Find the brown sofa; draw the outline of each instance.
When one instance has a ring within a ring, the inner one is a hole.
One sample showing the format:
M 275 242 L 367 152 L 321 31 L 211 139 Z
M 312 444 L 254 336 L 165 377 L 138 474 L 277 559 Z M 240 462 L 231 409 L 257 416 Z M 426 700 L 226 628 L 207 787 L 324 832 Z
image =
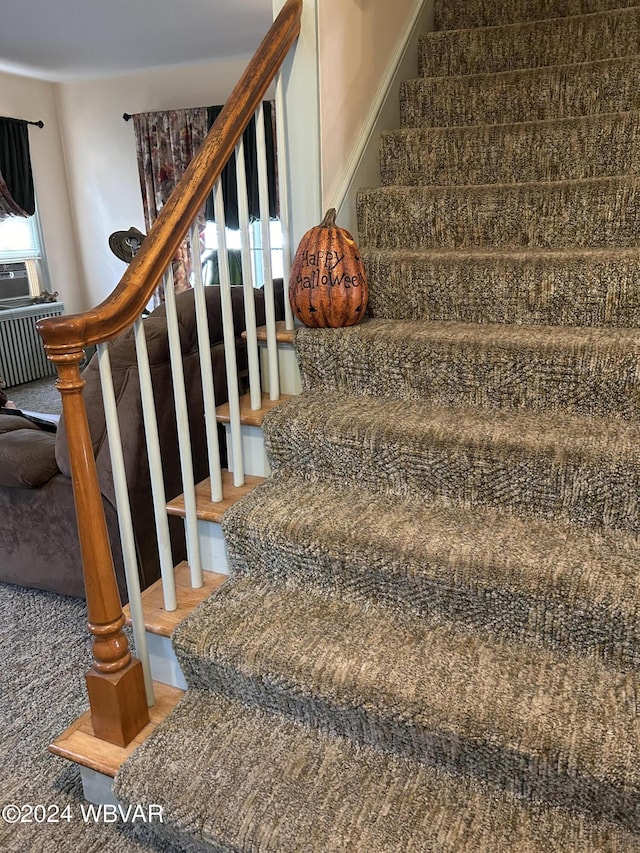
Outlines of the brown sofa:
M 75 596 L 85 596 L 63 416 L 57 434 L 44 432 L 18 416 L 0 415 L 0 513 L 3 547 L 0 559 L 0 581 Z M 129 490 L 141 582 L 143 589 L 159 577 L 159 569 L 148 464 L 142 422 L 139 382 L 132 332 L 124 333 L 109 346 Z M 164 306 L 160 306 L 144 321 L 158 421 L 166 492 L 168 501 L 182 491 Z M 83 373 L 85 401 L 119 587 L 124 601 L 127 597 L 97 359 L 93 358 Z M 204 418 L 193 291 L 178 294 L 177 303 L 196 481 L 208 476 Z M 219 287 L 207 287 L 206 291 L 217 405 L 227 401 Z M 242 288 L 233 288 L 233 309 L 240 376 L 246 361 L 245 345 L 240 336 L 245 327 Z M 170 524 L 174 564 L 185 558 L 184 527 L 181 519 L 171 518 Z M 258 324 L 265 322 L 262 291 L 255 291 Z M 281 291 L 276 315 L 281 316 Z

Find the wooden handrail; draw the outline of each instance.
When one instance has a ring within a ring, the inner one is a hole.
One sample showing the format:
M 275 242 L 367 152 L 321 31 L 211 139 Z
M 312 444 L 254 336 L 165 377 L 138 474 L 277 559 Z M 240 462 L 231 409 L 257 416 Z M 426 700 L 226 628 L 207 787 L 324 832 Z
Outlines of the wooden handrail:
M 301 29 L 302 0 L 287 0 L 210 130 L 204 142 L 183 175 L 115 290 L 106 300 L 89 312 L 38 321 L 37 325 L 49 357 L 56 365 L 69 446 L 69 456 L 87 601 L 89 631 L 93 634 L 93 664 L 86 677 L 95 736 L 123 746 L 130 742 L 149 720 L 141 663 L 131 655 L 123 629 L 124 621 L 82 390 L 84 382 L 79 373 L 85 347 L 111 340 L 134 323 L 140 316 L 257 109 Z

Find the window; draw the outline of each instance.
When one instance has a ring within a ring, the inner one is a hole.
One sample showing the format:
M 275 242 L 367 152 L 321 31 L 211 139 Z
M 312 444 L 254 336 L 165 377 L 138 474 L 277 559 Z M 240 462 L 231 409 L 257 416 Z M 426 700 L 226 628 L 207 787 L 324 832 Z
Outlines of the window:
M 258 288 L 264 285 L 262 233 L 261 222 L 255 219 L 249 226 L 249 244 L 254 286 Z M 212 271 L 211 265 L 207 263 L 217 251 L 217 234 L 215 222 L 207 221 L 204 234 L 203 266 L 206 270 L 203 276 L 205 283 L 214 283 L 218 281 L 217 272 L 217 261 Z M 275 279 L 283 277 L 283 253 L 281 224 L 279 220 L 270 220 L 269 225 L 271 254 L 272 276 Z M 241 283 L 240 263 L 241 239 L 240 231 L 225 228 L 225 237 L 229 258 L 231 279 L 232 283 Z
M 10 217 L 0 221 L 0 299 L 3 303 L 8 299 L 12 305 L 30 302 L 31 298 L 40 294 L 44 287 L 45 278 L 43 260 L 42 243 L 37 213 L 28 218 Z
M 283 259 L 282 230 L 280 220 L 269 220 L 269 238 L 271 253 L 272 278 L 277 279 L 283 277 Z M 252 262 L 254 273 L 254 279 L 257 287 L 263 287 L 264 281 L 262 255 L 263 254 L 261 222 L 257 220 L 251 223 L 251 238 Z

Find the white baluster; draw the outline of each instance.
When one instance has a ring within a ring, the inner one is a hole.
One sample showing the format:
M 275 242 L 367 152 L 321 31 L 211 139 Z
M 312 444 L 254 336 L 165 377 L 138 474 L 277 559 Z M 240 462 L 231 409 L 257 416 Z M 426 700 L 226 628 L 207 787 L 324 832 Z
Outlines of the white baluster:
M 134 329 L 145 435 L 149 465 L 153 504 L 165 609 L 173 612 L 177 607 L 174 571 L 164 484 L 162 461 L 148 352 L 143 319 L 138 319 L 134 325 Z
M 233 457 L 233 469 L 234 485 L 238 487 L 244 485 L 245 480 L 244 469 L 244 458 L 242 444 L 239 393 L 238 388 L 237 365 L 229 268 L 226 243 L 224 205 L 221 180 L 219 178 L 214 188 L 214 208 L 217 233 L 218 259 L 223 327 L 223 335 L 227 380 L 231 438 L 231 450 Z
M 107 344 L 101 342 L 97 348 L 105 416 L 114 484 L 116 503 L 126 580 L 137 656 L 141 662 L 143 670 L 147 702 L 151 706 L 155 701 L 145 630 L 138 567 L 123 452 L 109 354 Z
M 250 253 L 249 215 L 243 137 L 236 147 L 236 169 L 238 208 L 242 258 L 242 271 L 244 295 L 246 338 L 251 406 L 253 410 L 260 409 L 262 404 L 262 393 L 260 377 L 259 356 L 257 339 L 255 301 L 253 274 Z
M 280 396 L 280 388 L 275 309 L 275 304 L 271 257 L 271 246 L 269 220 L 269 207 L 268 184 L 264 122 L 264 111 L 262 103 L 256 112 L 256 138 L 260 216 L 262 240 L 262 257 L 264 276 L 264 298 L 267 333 L 267 343 L 269 382 L 269 394 L 271 400 L 278 400 Z
M 172 271 L 170 266 L 164 276 L 165 300 L 171 367 L 172 371 L 173 385 L 184 501 L 185 505 L 185 523 L 192 588 L 200 588 L 203 584 L 197 517 L 197 511 L 190 434 L 183 365 Z
M 211 346 L 204 285 L 202 278 L 202 263 L 197 222 L 191 230 L 191 241 L 194 272 L 194 296 L 200 364 L 204 403 L 204 410 L 210 480 L 211 501 L 222 501 L 223 495 L 219 443 L 216 415 L 215 393 L 211 354 Z
M 288 173 L 286 165 L 289 161 L 287 154 L 285 124 L 286 119 L 283 75 L 281 70 L 277 75 L 276 94 L 276 145 L 278 164 L 278 183 L 279 215 L 282 231 L 283 284 L 285 309 L 285 326 L 287 330 L 292 330 L 294 326 L 293 314 L 288 294 L 292 256 L 290 240 L 289 194 Z

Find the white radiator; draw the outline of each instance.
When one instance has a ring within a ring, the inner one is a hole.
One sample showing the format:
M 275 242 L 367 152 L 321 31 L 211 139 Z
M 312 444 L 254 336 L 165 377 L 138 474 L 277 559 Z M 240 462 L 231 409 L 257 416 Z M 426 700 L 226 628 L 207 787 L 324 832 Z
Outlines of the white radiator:
M 40 318 L 63 314 L 64 305 L 61 301 L 0 310 L 0 380 L 8 387 L 32 381 L 47 376 L 56 374 L 55 366 L 47 358 L 42 340 L 37 331 L 35 325 Z

